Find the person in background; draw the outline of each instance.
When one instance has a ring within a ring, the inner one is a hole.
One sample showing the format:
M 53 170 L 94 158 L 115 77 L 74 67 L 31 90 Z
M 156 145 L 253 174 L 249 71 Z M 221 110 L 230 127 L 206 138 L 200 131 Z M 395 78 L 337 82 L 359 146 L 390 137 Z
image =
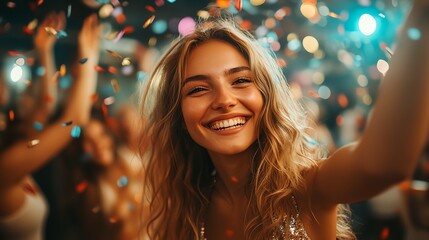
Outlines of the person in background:
M 86 63 L 77 65 L 76 71 L 77 75 L 66 103 L 63 112 L 57 121 L 44 125 L 43 130 L 33 133 L 27 132 L 20 138 L 3 146 L 0 150 L 0 239 L 43 239 L 43 231 L 45 219 L 48 208 L 42 192 L 41 193 L 30 175 L 42 166 L 68 144 L 79 129 L 88 123 L 90 115 L 90 110 L 92 103 L 91 97 L 95 92 L 97 73 L 94 69 L 98 62 L 101 27 L 96 15 L 90 15 L 84 22 L 78 37 L 78 58 L 87 58 Z M 35 43 L 36 48 L 44 43 L 47 51 L 40 49 L 40 62 L 44 64 L 45 72 L 48 82 L 42 84 L 44 88 L 41 102 L 50 104 L 53 97 L 52 90 L 59 73 L 52 74 L 53 62 L 50 51 L 55 40 L 55 36 L 45 36 L 45 41 L 40 34 L 46 34 L 43 29 L 44 25 L 61 30 L 65 23 L 64 13 L 49 15 L 39 28 Z M 33 116 L 45 116 L 44 112 L 52 108 L 49 106 L 38 108 L 42 113 Z M 36 120 L 42 121 L 35 117 L 26 126 Z
M 426 65 L 429 60 L 429 31 L 427 24 L 429 13 L 429 1 L 415 0 L 404 28 L 418 28 L 422 38 L 413 41 L 405 34 L 399 36 L 399 44 L 391 61 L 390 69 L 381 85 L 373 115 L 359 142 L 344 146 L 324 160 L 307 141 L 304 111 L 293 99 L 284 76 L 274 60 L 250 34 L 241 30 L 228 20 L 212 19 L 200 24 L 193 33 L 183 36 L 172 44 L 155 68 L 143 93 L 142 108 L 146 125 L 143 134 L 148 144 L 143 150 L 148 159 L 145 175 L 145 195 L 149 203 L 145 226 L 149 239 L 355 239 L 342 204 L 365 200 L 410 177 L 414 170 L 429 136 L 429 72 Z

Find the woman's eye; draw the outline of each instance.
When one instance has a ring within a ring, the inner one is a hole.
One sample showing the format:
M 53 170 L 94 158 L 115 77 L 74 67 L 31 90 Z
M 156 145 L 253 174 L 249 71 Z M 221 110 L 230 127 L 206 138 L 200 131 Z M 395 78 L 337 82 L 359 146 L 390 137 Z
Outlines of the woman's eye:
M 232 83 L 235 84 L 249 83 L 252 81 L 250 79 L 244 78 L 240 78 L 236 80 Z
M 189 91 L 187 95 L 191 95 L 205 90 L 205 88 L 201 87 L 197 87 L 193 88 L 193 89 Z

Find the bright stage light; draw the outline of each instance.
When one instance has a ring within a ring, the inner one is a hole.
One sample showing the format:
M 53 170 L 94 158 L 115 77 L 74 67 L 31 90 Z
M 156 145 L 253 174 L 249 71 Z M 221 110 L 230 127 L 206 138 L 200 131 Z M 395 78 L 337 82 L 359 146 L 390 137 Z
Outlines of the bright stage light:
M 372 35 L 375 31 L 377 27 L 377 24 L 375 18 L 369 14 L 363 14 L 359 19 L 358 25 L 359 27 L 360 32 L 365 35 L 368 36 Z

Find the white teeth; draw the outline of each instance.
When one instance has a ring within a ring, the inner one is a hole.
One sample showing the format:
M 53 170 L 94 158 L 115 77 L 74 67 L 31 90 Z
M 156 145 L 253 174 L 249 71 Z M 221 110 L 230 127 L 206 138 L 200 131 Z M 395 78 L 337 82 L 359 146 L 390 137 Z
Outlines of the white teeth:
M 246 121 L 246 118 L 242 117 L 238 117 L 234 118 L 225 120 L 217 121 L 209 124 L 209 128 L 213 130 L 222 130 L 234 128 L 244 125 Z

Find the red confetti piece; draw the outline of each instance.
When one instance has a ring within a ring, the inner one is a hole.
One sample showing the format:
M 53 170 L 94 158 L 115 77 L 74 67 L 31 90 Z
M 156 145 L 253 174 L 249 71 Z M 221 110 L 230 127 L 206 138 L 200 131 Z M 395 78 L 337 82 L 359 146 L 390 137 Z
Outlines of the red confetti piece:
M 101 104 L 101 107 L 103 115 L 107 120 L 108 117 L 108 110 L 106 105 L 105 104 Z
M 34 32 L 33 29 L 29 28 L 28 26 L 24 26 L 23 29 L 24 34 L 29 35 L 33 35 Z
M 14 111 L 12 110 L 10 110 L 9 113 L 9 117 L 10 121 L 14 121 L 15 117 Z
M 123 58 L 121 55 L 113 51 L 109 50 L 106 49 L 106 50 L 111 56 L 119 58 Z
M 94 69 L 98 72 L 105 72 L 105 70 L 101 67 L 97 65 L 97 66 L 94 67 Z
M 343 119 L 342 115 L 338 115 L 336 118 L 336 123 L 339 127 L 340 126 L 343 124 Z
M 384 227 L 380 233 L 380 238 L 381 240 L 385 240 L 388 239 L 389 235 L 389 229 L 388 227 Z
M 80 183 L 76 185 L 75 190 L 78 193 L 83 193 L 86 189 L 88 185 L 88 182 L 87 181 L 84 181 L 80 182 Z
M 229 238 L 233 238 L 234 236 L 234 231 L 230 229 L 227 229 L 225 232 L 226 237 Z
M 118 70 L 114 67 L 113 66 L 109 66 L 108 68 L 108 72 L 110 72 L 112 74 L 117 74 Z
M 315 98 L 320 98 L 320 95 L 315 92 L 311 90 L 308 90 L 307 93 L 311 96 Z
M 242 0 L 236 0 L 235 3 L 235 8 L 238 10 L 236 11 L 241 11 L 242 9 Z
M 155 15 L 153 15 L 148 19 L 147 19 L 143 25 L 143 28 L 147 28 L 154 20 L 155 19 Z
M 339 104 L 342 108 L 346 108 L 348 106 L 349 102 L 347 96 L 343 94 L 340 94 L 337 99 L 337 100 Z
M 155 13 L 155 8 L 149 5 L 147 5 L 146 4 L 145 9 L 152 13 Z
M 20 56 L 23 54 L 15 51 L 8 51 L 8 54 L 11 56 Z
M 115 19 L 118 24 L 122 24 L 126 22 L 126 17 L 125 15 L 121 13 L 122 14 L 118 14 Z
M 234 176 L 233 177 L 232 175 L 231 180 L 233 183 L 238 183 L 238 178 Z
M 133 33 L 135 30 L 135 28 L 131 26 L 128 26 L 123 29 L 124 34 L 126 34 Z

